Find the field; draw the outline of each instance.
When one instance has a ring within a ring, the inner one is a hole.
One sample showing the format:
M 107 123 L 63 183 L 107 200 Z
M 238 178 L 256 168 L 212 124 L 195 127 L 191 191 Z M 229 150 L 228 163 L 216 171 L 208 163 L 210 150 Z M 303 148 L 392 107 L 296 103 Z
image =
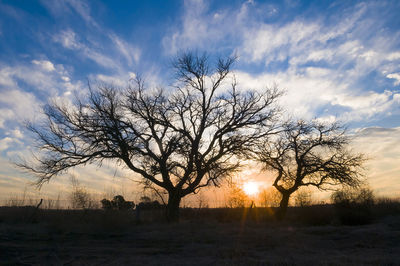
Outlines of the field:
M 271 214 L 273 209 L 262 208 L 244 209 L 181 209 L 182 220 L 177 224 L 168 224 L 162 221 L 162 214 L 159 210 L 144 212 L 139 219 L 133 211 L 126 212 L 95 210 L 36 210 L 31 207 L 0 207 L 0 265 L 400 265 L 400 213 L 399 203 L 375 205 L 370 214 L 370 219 L 358 220 L 352 225 L 344 225 L 338 217 L 333 206 L 329 205 L 289 208 L 287 219 L 283 222 L 276 221 Z

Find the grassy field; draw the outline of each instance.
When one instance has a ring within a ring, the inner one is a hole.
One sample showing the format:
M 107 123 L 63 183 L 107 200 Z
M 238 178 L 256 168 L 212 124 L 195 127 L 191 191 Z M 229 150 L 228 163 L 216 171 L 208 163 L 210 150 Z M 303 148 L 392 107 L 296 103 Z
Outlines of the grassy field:
M 375 204 L 368 214 L 368 218 L 352 220 L 354 225 L 345 225 L 333 205 L 313 206 L 289 209 L 287 219 L 283 222 L 276 221 L 271 213 L 275 210 L 270 208 L 236 209 L 181 209 L 181 223 L 171 224 L 164 223 L 162 210 L 149 211 L 142 213 L 139 221 L 134 211 L 125 212 L 96 210 L 46 210 L 23 207 L 0 207 L 0 265 L 7 265 L 400 265 L 400 203 Z

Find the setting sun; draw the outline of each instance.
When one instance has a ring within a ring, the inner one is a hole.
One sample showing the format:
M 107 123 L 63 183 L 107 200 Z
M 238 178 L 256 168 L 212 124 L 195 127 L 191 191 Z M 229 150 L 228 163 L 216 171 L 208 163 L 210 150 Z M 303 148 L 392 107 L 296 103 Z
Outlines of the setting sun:
M 259 191 L 259 187 L 257 183 L 253 182 L 250 181 L 243 184 L 243 189 L 245 193 L 249 196 L 253 196 L 257 194 Z

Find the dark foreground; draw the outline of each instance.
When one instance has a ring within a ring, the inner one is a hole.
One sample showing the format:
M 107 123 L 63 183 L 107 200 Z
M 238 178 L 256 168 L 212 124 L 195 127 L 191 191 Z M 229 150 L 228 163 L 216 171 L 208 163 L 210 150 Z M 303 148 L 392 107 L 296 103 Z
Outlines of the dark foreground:
M 202 215 L 189 215 L 191 219 L 186 218 L 178 224 L 171 224 L 143 221 L 138 224 L 134 216 L 114 213 L 57 211 L 43 210 L 37 217 L 6 214 L 0 215 L 0 265 L 7 265 L 277 265 L 400 265 L 400 216 L 395 214 L 383 216 L 365 225 L 349 226 L 332 223 L 317 225 L 313 225 L 292 221 L 281 223 L 276 221 L 244 218 L 240 220 L 222 221 L 218 219 L 208 219 Z

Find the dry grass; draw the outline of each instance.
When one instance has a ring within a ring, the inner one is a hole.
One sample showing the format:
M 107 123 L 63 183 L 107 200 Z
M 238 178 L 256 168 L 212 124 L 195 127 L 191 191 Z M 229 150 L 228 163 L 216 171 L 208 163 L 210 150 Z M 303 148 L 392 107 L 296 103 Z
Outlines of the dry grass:
M 334 206 L 317 206 L 290 208 L 286 222 L 274 221 L 272 208 L 202 209 L 181 209 L 182 221 L 178 224 L 166 224 L 161 210 L 143 212 L 139 222 L 134 211 L 78 210 L 41 210 L 33 221 L 29 213 L 33 208 L 0 208 L 0 260 L 2 265 L 30 265 L 34 264 L 51 265 L 232 265 L 399 265 L 400 243 L 400 227 L 399 202 L 379 202 L 374 206 L 372 212 L 374 218 L 371 224 L 355 226 L 344 226 L 337 222 Z

